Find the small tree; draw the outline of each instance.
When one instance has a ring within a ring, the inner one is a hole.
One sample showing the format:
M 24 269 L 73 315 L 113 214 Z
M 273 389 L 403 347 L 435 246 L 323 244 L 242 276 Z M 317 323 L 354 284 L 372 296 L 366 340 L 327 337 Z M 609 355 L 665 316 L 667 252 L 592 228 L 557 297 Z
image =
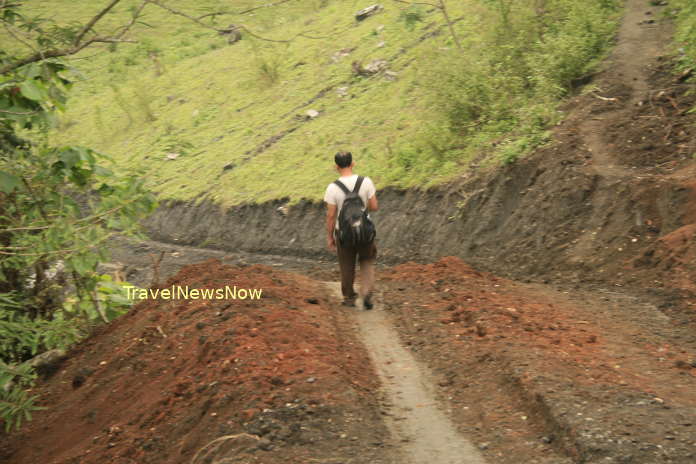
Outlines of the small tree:
M 127 175 L 118 175 L 109 168 L 110 158 L 89 148 L 74 146 L 52 147 L 47 141 L 47 133 L 56 123 L 56 114 L 63 110 L 71 83 L 67 76 L 67 68 L 60 58 L 78 52 L 92 43 L 126 41 L 124 34 L 135 22 L 142 8 L 134 10 L 131 22 L 107 35 L 97 35 L 92 28 L 119 1 L 113 1 L 85 25 L 59 27 L 44 21 L 26 18 L 18 10 L 18 4 L 0 1 L 0 22 L 8 33 L 34 51 L 24 56 L 16 55 L 17 49 L 0 49 L 0 340 L 0 416 L 8 428 L 30 417 L 34 400 L 23 390 L 34 378 L 33 370 L 24 361 L 44 350 L 64 346 L 76 340 L 94 320 L 108 321 L 120 314 L 126 305 L 112 296 L 113 288 L 96 271 L 98 262 L 106 258 L 105 247 L 107 240 L 117 234 L 133 234 L 137 229 L 139 220 L 156 206 L 154 196 L 145 189 L 141 179 Z

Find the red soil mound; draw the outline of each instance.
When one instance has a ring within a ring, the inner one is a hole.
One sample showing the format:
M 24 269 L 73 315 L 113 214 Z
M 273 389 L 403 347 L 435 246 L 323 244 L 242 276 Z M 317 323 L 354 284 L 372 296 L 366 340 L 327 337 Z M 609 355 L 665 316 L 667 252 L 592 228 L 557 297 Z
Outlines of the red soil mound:
M 361 427 L 350 422 L 351 413 L 378 420 L 370 411 L 377 382 L 362 350 L 347 342 L 343 317 L 331 310 L 321 289 L 311 280 L 263 266 L 231 267 L 212 260 L 185 268 L 161 287 L 177 286 L 195 288 L 258 288 L 263 292 L 260 300 L 148 300 L 139 303 L 132 311 L 76 347 L 61 370 L 37 389 L 48 411 L 38 413 L 26 429 L 7 438 L 0 454 L 9 464 L 66 463 L 96 464 L 212 462 L 216 456 L 237 457 L 229 462 L 305 462 L 306 457 L 341 452 L 341 435 L 361 435 Z M 369 439 L 379 441 L 380 425 L 374 425 Z M 193 461 L 194 454 L 222 435 L 228 437 L 210 445 Z

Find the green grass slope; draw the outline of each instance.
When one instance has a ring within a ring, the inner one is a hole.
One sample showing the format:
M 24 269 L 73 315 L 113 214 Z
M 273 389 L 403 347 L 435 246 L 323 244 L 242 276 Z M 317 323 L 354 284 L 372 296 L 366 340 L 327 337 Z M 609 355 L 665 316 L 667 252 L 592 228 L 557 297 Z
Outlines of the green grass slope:
M 353 14 L 371 2 L 308 0 L 291 2 L 246 14 L 215 17 L 217 27 L 238 22 L 263 37 L 290 42 L 270 42 L 245 34 L 242 40 L 230 46 L 225 36 L 152 5 L 130 36 L 139 43 L 88 49 L 70 60 L 80 73 L 65 116 L 52 137 L 54 142 L 86 145 L 114 156 L 118 166 L 145 176 L 150 187 L 164 198 L 209 199 L 228 205 L 282 198 L 320 198 L 326 185 L 334 176 L 332 154 L 341 148 L 353 151 L 360 172 L 372 176 L 379 186 L 426 186 L 451 180 L 479 153 L 498 153 L 511 159 L 543 141 L 544 131 L 560 117 L 555 109 L 573 77 L 584 74 L 603 55 L 615 25 L 615 1 L 595 0 L 574 8 L 569 0 L 528 1 L 476 0 L 446 2 L 464 50 L 458 51 L 439 9 L 386 1 L 382 12 L 358 23 Z M 27 5 L 27 11 L 53 17 L 58 21 L 83 21 L 100 9 L 102 3 L 48 0 Z M 263 3 L 249 1 L 178 0 L 165 3 L 196 17 L 222 9 L 240 11 Z M 372 76 L 358 76 L 353 71 L 354 60 L 366 65 L 376 59 L 386 60 L 386 70 Z M 108 15 L 101 29 L 127 22 L 134 2 L 127 2 Z M 309 109 L 320 113 L 314 118 L 306 117 Z

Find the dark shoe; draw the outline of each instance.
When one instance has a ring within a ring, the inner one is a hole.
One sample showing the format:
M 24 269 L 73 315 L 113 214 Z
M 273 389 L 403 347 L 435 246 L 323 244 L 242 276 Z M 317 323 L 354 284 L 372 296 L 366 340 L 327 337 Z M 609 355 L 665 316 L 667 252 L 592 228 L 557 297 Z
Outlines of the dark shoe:
M 354 298 L 352 299 L 344 299 L 341 304 L 342 306 L 351 307 L 355 307 L 355 300 Z
M 364 308 L 365 310 L 369 310 L 373 309 L 372 295 L 366 295 L 363 301 Z

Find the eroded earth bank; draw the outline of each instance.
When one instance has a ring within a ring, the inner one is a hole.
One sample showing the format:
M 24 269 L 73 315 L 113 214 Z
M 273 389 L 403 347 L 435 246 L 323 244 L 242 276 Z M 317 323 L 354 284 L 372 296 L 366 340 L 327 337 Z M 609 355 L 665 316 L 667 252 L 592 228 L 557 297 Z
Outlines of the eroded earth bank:
M 167 203 L 147 222 L 152 242 L 116 244 L 113 267 L 133 283 L 162 289 L 177 285 L 204 288 L 231 286 L 264 290 L 259 300 L 148 300 L 77 347 L 37 388 L 45 407 L 26 428 L 1 439 L 0 458 L 7 463 L 326 463 L 684 463 L 696 463 L 696 173 L 693 106 L 696 102 L 682 76 L 672 74 L 667 49 L 671 24 L 658 18 L 663 7 L 630 0 L 614 51 L 588 85 L 565 105 L 566 119 L 554 129 L 551 142 L 531 156 L 513 164 L 466 176 L 448 186 L 428 191 L 380 190 L 378 304 L 373 312 L 339 306 L 334 287 L 339 276 L 333 259 L 323 248 L 323 205 L 310 201 L 286 208 L 283 201 L 223 210 L 211 203 Z M 156 274 L 151 262 L 163 254 Z

